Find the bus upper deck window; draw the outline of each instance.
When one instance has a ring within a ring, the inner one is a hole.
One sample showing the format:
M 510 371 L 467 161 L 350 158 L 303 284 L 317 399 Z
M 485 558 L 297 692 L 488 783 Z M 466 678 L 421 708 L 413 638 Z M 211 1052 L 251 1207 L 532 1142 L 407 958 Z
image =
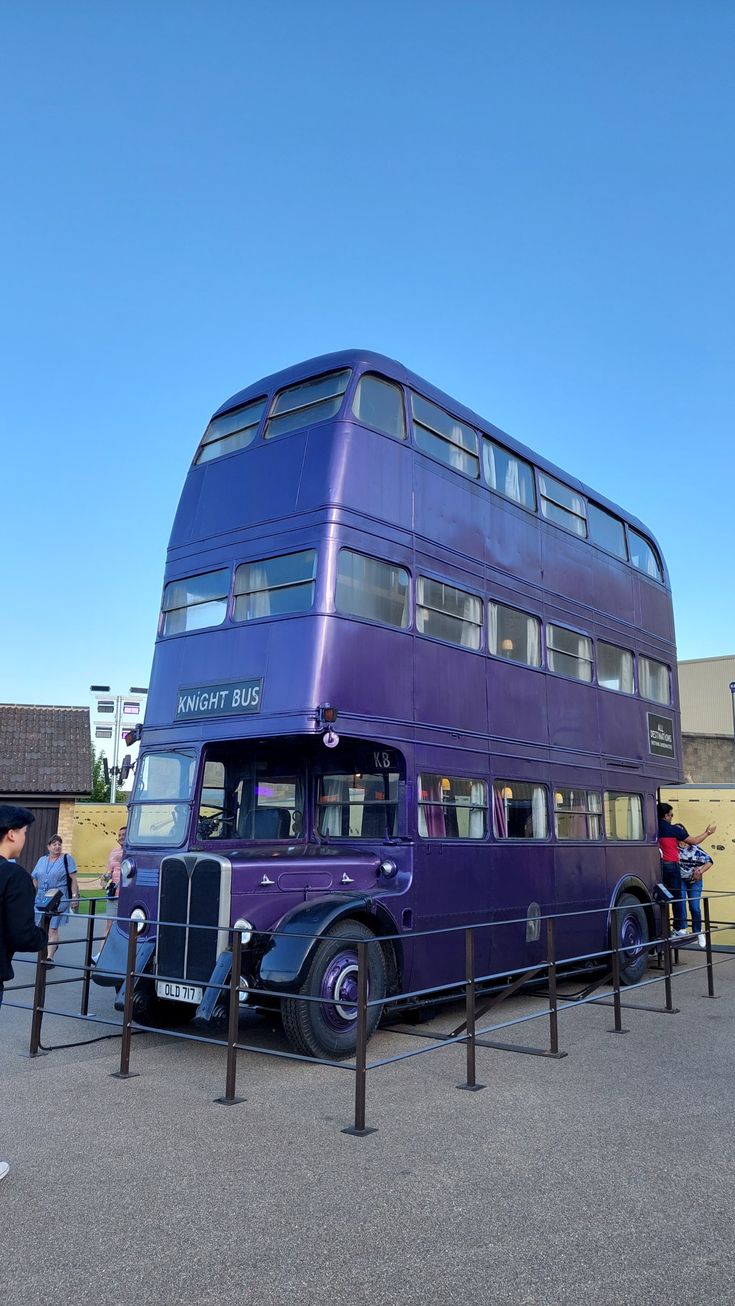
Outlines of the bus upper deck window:
M 584 499 L 574 490 L 543 473 L 539 473 L 539 485 L 541 497 L 541 511 L 544 517 L 583 538 L 587 536 L 587 529 Z
M 411 401 L 415 442 L 418 447 L 448 465 L 475 479 L 479 478 L 478 438 L 475 431 L 420 395 L 412 392 Z
M 663 574 L 660 562 L 652 544 L 637 532 L 629 527 L 628 532 L 630 548 L 630 558 L 633 566 L 647 575 L 661 581 L 663 580 Z
M 483 437 L 482 444 L 483 466 L 488 485 L 502 495 L 527 508 L 535 510 L 536 502 L 533 472 L 531 466 L 494 442 Z
M 220 624 L 225 620 L 229 585 L 229 570 L 225 568 L 191 577 L 171 581 L 164 588 L 162 634 L 167 635 L 178 634 Z
M 672 701 L 670 672 L 668 666 L 655 659 L 640 655 L 638 664 L 639 676 L 639 690 L 642 697 L 663 705 L 670 705 Z
M 352 369 L 343 369 L 287 387 L 276 394 L 265 430 L 265 439 L 271 439 L 333 417 L 339 412 Z
M 588 515 L 590 540 L 609 553 L 627 561 L 627 553 L 624 527 L 622 521 L 610 513 L 594 504 L 588 503 Z
M 246 447 L 254 440 L 266 403 L 265 398 L 259 398 L 242 407 L 213 418 L 206 429 L 195 459 L 197 465 Z
M 316 550 L 310 549 L 286 555 L 268 558 L 238 566 L 235 575 L 234 619 L 238 621 L 245 621 L 263 617 L 310 610 L 313 605 L 316 567 Z
M 359 381 L 353 402 L 352 410 L 354 415 L 359 421 L 384 433 L 402 440 L 406 438 L 406 433 L 402 391 L 398 386 L 376 375 L 366 374 Z

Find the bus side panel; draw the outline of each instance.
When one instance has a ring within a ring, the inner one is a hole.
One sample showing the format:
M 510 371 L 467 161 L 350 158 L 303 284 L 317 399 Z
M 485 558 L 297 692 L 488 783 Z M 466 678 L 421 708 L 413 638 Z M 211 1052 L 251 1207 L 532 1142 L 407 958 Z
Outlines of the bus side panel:
M 671 604 L 671 595 L 666 590 L 643 577 L 640 573 L 635 573 L 635 582 L 637 593 L 637 622 L 643 632 L 649 635 L 659 636 L 669 643 L 674 643 L 674 631 L 673 610 Z
M 501 659 L 487 661 L 488 705 L 489 731 L 496 741 L 495 748 L 504 740 L 515 740 L 526 744 L 546 745 L 548 741 L 548 730 L 546 714 L 546 678 L 543 673 L 524 668 L 515 663 Z
M 600 744 L 603 754 L 644 762 L 649 761 L 648 748 L 648 737 L 645 719 L 642 715 L 640 701 L 617 692 L 600 690 L 597 697 L 600 726 Z
M 396 721 L 411 719 L 413 697 L 413 660 L 410 654 L 410 641 L 404 632 L 371 625 L 352 619 L 331 618 L 328 624 L 329 660 L 321 666 L 317 683 L 317 701 L 329 701 L 342 712 L 346 710 L 367 717 L 388 717 Z
M 485 732 L 487 728 L 486 659 L 480 654 L 463 652 L 418 636 L 414 642 L 416 699 L 415 704 L 415 718 L 422 724 L 440 725 L 459 731 Z

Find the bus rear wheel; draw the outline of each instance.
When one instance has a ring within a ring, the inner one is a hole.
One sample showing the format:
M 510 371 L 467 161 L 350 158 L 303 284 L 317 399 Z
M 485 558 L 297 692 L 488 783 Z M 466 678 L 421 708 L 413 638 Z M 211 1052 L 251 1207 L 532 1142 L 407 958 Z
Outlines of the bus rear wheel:
M 386 993 L 386 969 L 384 953 L 371 931 L 359 921 L 348 919 L 335 923 L 318 943 L 300 994 L 310 998 L 324 998 L 325 1002 L 303 1001 L 296 997 L 283 999 L 281 1007 L 282 1020 L 286 1036 L 293 1049 L 302 1055 L 338 1060 L 352 1056 L 356 1050 L 358 967 L 357 941 L 373 942 L 367 951 L 368 969 L 368 996 L 371 1001 L 382 1000 Z M 371 1036 L 379 1022 L 382 1006 L 377 1005 L 367 1008 L 367 1037 Z
M 650 934 L 648 918 L 645 910 L 639 899 L 629 893 L 622 893 L 616 902 L 620 951 L 620 974 L 621 984 L 630 985 L 639 982 L 647 968 L 650 943 Z

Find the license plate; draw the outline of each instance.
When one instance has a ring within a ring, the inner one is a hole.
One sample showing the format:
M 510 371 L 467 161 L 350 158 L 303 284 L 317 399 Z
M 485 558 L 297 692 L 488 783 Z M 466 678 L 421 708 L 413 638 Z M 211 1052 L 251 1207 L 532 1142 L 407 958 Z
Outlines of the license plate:
M 166 981 L 156 981 L 156 987 L 157 997 L 191 1003 L 198 1005 L 202 1002 L 203 988 L 180 982 Z

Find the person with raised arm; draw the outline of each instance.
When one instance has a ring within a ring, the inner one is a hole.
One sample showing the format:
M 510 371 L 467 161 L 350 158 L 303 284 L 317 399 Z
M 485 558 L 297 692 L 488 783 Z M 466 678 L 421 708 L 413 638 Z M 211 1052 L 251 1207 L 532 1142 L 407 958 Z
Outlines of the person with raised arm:
M 717 826 L 709 823 L 704 833 L 691 837 L 683 825 L 673 822 L 673 807 L 669 804 L 660 801 L 657 805 L 658 825 L 658 840 L 662 861 L 662 879 L 665 886 L 673 895 L 672 909 L 673 913 L 673 923 L 672 938 L 683 938 L 691 932 L 687 929 L 685 900 L 680 867 L 679 844 L 691 846 L 699 844 L 715 832 Z

